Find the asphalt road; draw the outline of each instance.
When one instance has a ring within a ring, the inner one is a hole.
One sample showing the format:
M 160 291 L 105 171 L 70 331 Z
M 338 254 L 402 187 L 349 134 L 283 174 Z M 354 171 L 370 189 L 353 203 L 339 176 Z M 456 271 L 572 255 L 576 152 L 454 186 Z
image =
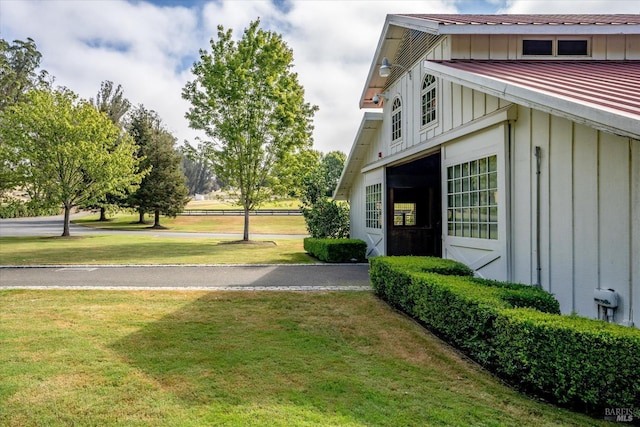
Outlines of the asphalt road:
M 63 215 L 57 216 L 38 217 L 7 219 L 0 219 L 0 237 L 41 236 L 61 236 L 63 229 Z M 176 232 L 168 230 L 145 230 L 141 231 L 131 230 L 107 230 L 81 226 L 70 223 L 70 235 L 109 234 L 134 234 L 145 233 L 145 235 L 171 237 L 187 237 L 191 238 L 195 237 L 218 238 L 242 239 L 242 233 L 217 233 L 195 232 Z M 306 236 L 299 235 L 279 234 L 255 234 L 251 233 L 249 238 L 262 240 L 295 238 L 299 239 Z M 72 215 L 72 219 L 84 214 Z
M 48 288 L 71 289 L 162 289 L 166 290 L 179 289 L 208 290 L 370 290 L 367 264 L 312 264 L 310 265 L 241 265 L 219 266 L 87 266 L 19 267 L 0 267 L 0 289 L 35 289 Z
M 164 290 L 181 289 L 206 290 L 371 290 L 367 264 L 309 264 L 303 265 L 232 265 L 108 266 L 79 265 L 18 267 L 0 266 L 0 289 L 160 289 Z M 62 233 L 62 216 L 0 220 L 0 236 L 56 236 Z M 106 231 L 72 225 L 71 234 L 140 233 L 135 231 Z M 212 237 L 217 236 L 234 238 L 235 234 L 183 233 L 159 231 L 164 236 Z M 260 238 L 301 238 L 301 236 L 275 235 L 259 235 Z

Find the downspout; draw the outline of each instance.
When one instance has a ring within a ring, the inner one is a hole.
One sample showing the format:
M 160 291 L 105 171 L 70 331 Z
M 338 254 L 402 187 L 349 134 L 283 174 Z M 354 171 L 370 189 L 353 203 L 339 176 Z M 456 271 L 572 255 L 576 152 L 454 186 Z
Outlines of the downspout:
M 535 146 L 536 168 L 536 233 L 535 237 L 536 243 L 536 280 L 535 287 L 542 288 L 541 279 L 541 256 L 540 252 L 541 242 L 541 233 L 540 229 L 541 219 L 541 209 L 540 205 L 541 195 L 540 185 L 541 179 L 541 157 L 542 155 L 540 146 Z

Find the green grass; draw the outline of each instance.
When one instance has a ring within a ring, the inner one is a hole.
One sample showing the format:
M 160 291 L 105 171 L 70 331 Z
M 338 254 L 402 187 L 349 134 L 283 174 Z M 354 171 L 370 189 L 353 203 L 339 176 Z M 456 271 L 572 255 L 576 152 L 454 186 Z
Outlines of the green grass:
M 243 233 L 244 221 L 244 216 L 179 216 L 175 218 L 161 217 L 160 224 L 171 231 L 226 233 Z M 299 216 L 250 216 L 250 234 L 292 234 L 307 235 L 304 217 Z M 99 215 L 91 215 L 73 220 L 75 224 L 96 228 L 127 230 L 142 230 L 156 233 L 160 231 L 149 229 L 153 222 L 153 218 L 147 216 L 148 224 L 140 224 L 136 223 L 140 218 L 136 215 L 120 213 L 109 217 L 107 222 L 98 222 Z
M 257 241 L 253 244 L 228 244 L 230 240 L 194 237 L 156 237 L 147 233 L 139 235 L 95 235 L 66 238 L 52 237 L 0 237 L 0 265 L 112 264 L 236 264 L 311 263 L 317 261 L 304 252 L 302 239 L 284 239 L 269 241 Z
M 13 426 L 67 425 L 134 426 L 158 425 L 185 426 L 217 425 L 238 426 L 450 426 L 573 426 L 600 425 L 604 423 L 524 397 L 504 385 L 414 323 L 393 310 L 370 293 L 210 292 L 4 291 L 0 293 L 0 425 Z

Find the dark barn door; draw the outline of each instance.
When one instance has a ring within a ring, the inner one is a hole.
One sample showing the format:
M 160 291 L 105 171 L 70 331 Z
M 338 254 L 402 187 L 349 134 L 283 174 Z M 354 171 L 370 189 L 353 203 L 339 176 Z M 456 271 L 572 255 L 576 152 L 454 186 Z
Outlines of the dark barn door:
M 387 217 L 387 255 L 441 256 L 441 159 L 440 152 L 426 157 L 398 166 L 387 168 L 387 192 L 388 196 Z

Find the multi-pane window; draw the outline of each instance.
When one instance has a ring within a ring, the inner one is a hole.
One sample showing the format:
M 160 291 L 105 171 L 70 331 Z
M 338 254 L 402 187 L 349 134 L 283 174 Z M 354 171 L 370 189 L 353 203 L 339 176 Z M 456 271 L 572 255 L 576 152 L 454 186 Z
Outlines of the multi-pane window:
M 436 78 L 432 75 L 429 74 L 424 77 L 421 92 L 421 125 L 424 126 L 436 121 Z
M 394 226 L 416 226 L 416 203 L 394 203 Z
M 396 142 L 401 139 L 402 135 L 402 128 L 401 124 L 402 118 L 402 106 L 400 98 L 395 98 L 392 105 L 391 120 L 391 136 L 392 142 Z
M 487 157 L 447 167 L 447 189 L 448 202 L 447 206 L 448 226 L 448 236 L 480 238 L 485 239 L 498 239 L 498 210 L 497 155 Z
M 366 186 L 365 193 L 365 224 L 367 228 L 375 228 L 379 229 L 382 228 L 382 183 Z

